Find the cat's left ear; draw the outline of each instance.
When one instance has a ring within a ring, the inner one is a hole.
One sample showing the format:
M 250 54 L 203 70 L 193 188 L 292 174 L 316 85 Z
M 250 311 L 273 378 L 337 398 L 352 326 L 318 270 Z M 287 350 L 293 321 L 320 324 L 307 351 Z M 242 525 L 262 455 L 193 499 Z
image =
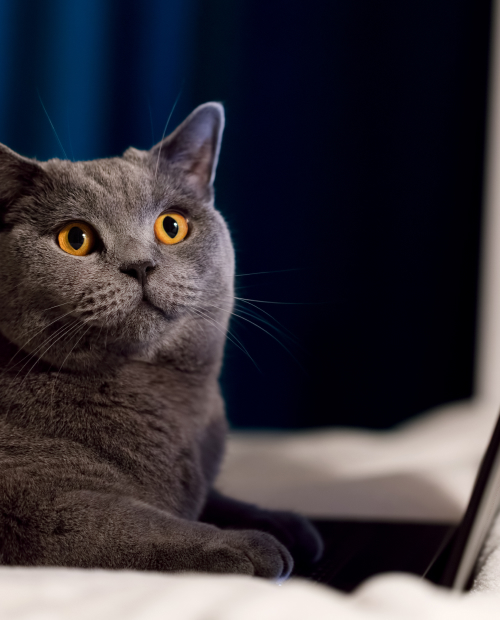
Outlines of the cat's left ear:
M 219 154 L 224 124 L 224 110 L 222 104 L 215 102 L 209 102 L 198 107 L 168 136 L 154 147 L 150 151 L 158 165 L 166 163 L 179 169 L 186 175 L 186 180 L 200 197 L 205 197 L 213 185 Z
M 21 156 L 4 145 L 0 143 L 0 219 L 2 214 L 9 205 L 21 195 L 29 193 L 43 173 L 42 169 L 37 161 Z

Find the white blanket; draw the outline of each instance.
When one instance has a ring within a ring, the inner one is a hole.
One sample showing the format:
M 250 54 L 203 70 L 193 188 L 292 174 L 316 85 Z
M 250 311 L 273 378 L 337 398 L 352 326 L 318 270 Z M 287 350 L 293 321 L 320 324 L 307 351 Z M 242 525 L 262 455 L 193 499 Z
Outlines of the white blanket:
M 136 620 L 358 620 L 393 619 L 444 620 L 448 618 L 455 620 L 498 619 L 500 608 L 500 594 L 474 594 L 455 596 L 407 575 L 386 575 L 369 580 L 352 595 L 347 596 L 322 586 L 293 579 L 281 586 L 258 579 L 234 576 L 136 574 L 128 572 L 85 571 L 64 569 L 0 569 L 0 617 L 4 620 Z
M 294 509 L 315 516 L 370 517 L 433 520 L 458 520 L 464 510 L 479 462 L 495 422 L 497 406 L 488 403 L 466 402 L 433 412 L 389 433 L 335 429 L 302 433 L 240 434 L 232 437 L 224 470 L 220 478 L 219 487 L 235 496 L 270 507 Z M 253 578 L 191 574 L 169 575 L 59 569 L 0 568 L 0 619 L 5 620 L 49 620 L 90 618 L 99 619 L 237 620 L 352 618 L 367 619 L 498 618 L 500 613 L 500 527 L 497 523 L 483 552 L 474 592 L 457 596 L 409 575 L 395 574 L 378 576 L 367 581 L 350 596 L 310 583 L 294 579 L 280 585 Z

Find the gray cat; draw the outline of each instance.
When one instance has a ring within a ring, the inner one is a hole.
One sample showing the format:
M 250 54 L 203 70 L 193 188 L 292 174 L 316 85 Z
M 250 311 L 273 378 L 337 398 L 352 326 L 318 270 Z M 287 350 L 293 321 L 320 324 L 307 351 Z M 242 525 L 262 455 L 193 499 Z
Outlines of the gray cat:
M 224 121 L 223 107 L 215 102 L 199 106 L 171 135 L 147 152 L 129 148 L 122 157 L 84 162 L 30 160 L 0 145 L 0 563 L 7 565 L 38 565 L 250 574 L 277 579 L 289 576 L 294 558 L 312 562 L 320 556 L 322 543 L 309 521 L 293 513 L 268 511 L 224 497 L 212 488 L 223 454 L 227 426 L 218 381 L 233 295 L 234 256 L 228 228 L 213 204 L 213 184 Z

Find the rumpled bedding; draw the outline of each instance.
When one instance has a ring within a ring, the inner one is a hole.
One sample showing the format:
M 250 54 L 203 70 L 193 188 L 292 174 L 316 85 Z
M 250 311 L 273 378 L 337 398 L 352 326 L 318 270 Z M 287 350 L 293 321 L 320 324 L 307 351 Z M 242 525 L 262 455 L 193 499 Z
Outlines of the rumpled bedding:
M 488 593 L 461 595 L 453 595 L 416 578 L 401 574 L 385 575 L 370 579 L 351 595 L 346 595 L 330 589 L 300 580 L 291 580 L 281 586 L 256 578 L 191 574 L 179 575 L 146 574 L 125 572 L 87 571 L 71 569 L 5 569 L 0 569 L 0 615 L 3 620 L 89 620 L 345 620 L 379 620 L 383 619 L 454 620 L 498 619 L 500 608 L 500 595 Z
M 465 508 L 479 463 L 496 421 L 498 403 L 466 401 L 430 412 L 390 432 L 333 429 L 286 433 L 238 433 L 231 437 L 226 461 L 218 483 L 220 489 L 242 499 L 272 508 L 293 509 L 315 517 L 351 517 L 440 521 L 459 521 Z M 350 596 L 297 578 L 278 584 L 250 577 L 192 574 L 163 574 L 100 570 L 0 568 L 0 619 L 5 620 L 74 619 L 87 618 L 113 620 L 117 619 L 220 620 L 371 619 L 498 618 L 500 613 L 500 525 L 498 521 L 492 529 L 479 559 L 473 592 L 458 595 L 432 585 L 414 576 L 402 574 L 379 575 L 368 580 Z

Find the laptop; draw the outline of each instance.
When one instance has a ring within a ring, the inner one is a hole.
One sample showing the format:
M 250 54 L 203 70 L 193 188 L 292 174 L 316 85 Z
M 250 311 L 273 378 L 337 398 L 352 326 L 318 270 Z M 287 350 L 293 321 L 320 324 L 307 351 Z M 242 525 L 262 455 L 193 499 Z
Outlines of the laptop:
M 343 520 L 312 520 L 322 536 L 325 546 L 323 558 L 313 566 L 297 565 L 293 574 L 349 592 L 367 578 L 382 572 L 401 571 L 417 574 L 437 584 L 459 591 L 469 590 L 473 583 L 475 566 L 489 530 L 500 507 L 500 415 L 482 460 L 464 517 L 458 525 L 449 523 L 422 523 L 387 521 Z

